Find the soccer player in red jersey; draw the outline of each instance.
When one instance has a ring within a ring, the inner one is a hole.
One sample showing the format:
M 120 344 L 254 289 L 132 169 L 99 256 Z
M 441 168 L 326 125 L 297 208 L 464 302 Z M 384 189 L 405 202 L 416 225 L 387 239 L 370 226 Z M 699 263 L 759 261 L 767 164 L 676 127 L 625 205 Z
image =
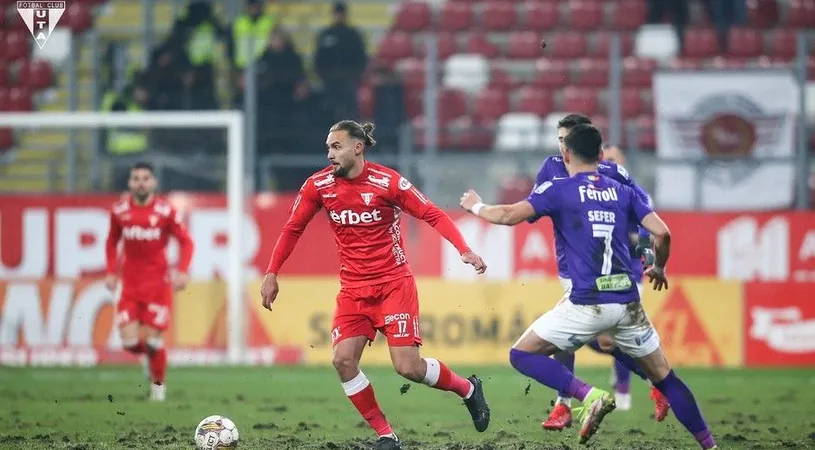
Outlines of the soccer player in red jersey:
M 471 250 L 453 221 L 395 170 L 365 160 L 363 150 L 376 144 L 372 136 L 373 125 L 344 120 L 331 127 L 326 144 L 330 166 L 307 179 L 294 202 L 288 219 L 275 246 L 261 290 L 263 306 L 271 310 L 279 291 L 277 275 L 305 228 L 320 208 L 325 208 L 340 256 L 340 291 L 337 297 L 331 333 L 334 348 L 333 361 L 345 392 L 360 414 L 379 436 L 375 446 L 377 450 L 401 449 L 401 444 L 378 404 L 371 384 L 358 365 L 366 344 L 374 340 L 377 330 L 386 336 L 393 365 L 397 373 L 410 380 L 441 390 L 454 392 L 463 399 L 477 430 L 482 433 L 489 426 L 490 410 L 484 396 L 481 380 L 474 375 L 464 379 L 435 358 L 421 358 L 419 348 L 422 343 L 419 326 L 419 309 L 417 287 L 405 254 L 400 222 L 403 211 L 430 224 L 461 253 L 462 262 L 472 265 L 478 274 L 487 270 L 484 261 Z
M 124 348 L 128 351 L 140 356 L 146 355 L 151 383 L 150 400 L 161 401 L 165 399 L 165 379 L 167 364 L 167 355 L 163 345 L 163 334 L 170 322 L 173 291 L 183 289 L 188 281 L 187 271 L 193 254 L 193 243 L 176 210 L 167 202 L 156 197 L 155 192 L 157 183 L 152 166 L 146 163 L 136 163 L 131 169 L 128 185 L 130 194 L 112 206 L 110 218 L 110 227 L 106 244 L 107 286 L 111 291 L 115 290 L 118 282 L 119 242 L 122 241 L 123 257 L 121 268 L 122 289 L 117 305 L 116 321 Z M 166 246 L 171 235 L 179 241 L 180 255 L 177 269 L 171 276 L 166 256 Z

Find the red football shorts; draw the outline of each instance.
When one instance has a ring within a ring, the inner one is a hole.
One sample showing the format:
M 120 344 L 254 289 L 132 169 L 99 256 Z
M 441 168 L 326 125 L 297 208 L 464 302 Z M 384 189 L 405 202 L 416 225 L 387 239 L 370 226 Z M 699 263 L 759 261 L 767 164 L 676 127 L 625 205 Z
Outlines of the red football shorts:
M 134 321 L 159 330 L 164 330 L 169 327 L 173 294 L 172 286 L 168 283 L 160 283 L 151 285 L 123 286 L 121 294 L 117 304 L 117 325 L 121 326 Z
M 390 347 L 422 345 L 422 340 L 420 335 L 418 294 L 414 276 L 408 276 L 402 278 L 374 285 L 346 288 L 342 288 L 337 296 L 336 307 L 332 324 L 331 336 L 333 345 L 350 337 L 364 336 L 373 341 L 378 331 L 385 335 Z

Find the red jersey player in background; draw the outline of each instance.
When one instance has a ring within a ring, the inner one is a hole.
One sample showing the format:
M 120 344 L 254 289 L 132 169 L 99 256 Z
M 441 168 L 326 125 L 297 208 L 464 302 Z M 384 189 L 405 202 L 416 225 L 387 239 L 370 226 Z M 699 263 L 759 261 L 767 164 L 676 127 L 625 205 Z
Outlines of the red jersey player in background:
M 137 163 L 131 168 L 128 186 L 130 195 L 113 205 L 110 218 L 110 227 L 106 244 L 107 286 L 111 291 L 116 290 L 118 262 L 118 243 L 123 240 L 123 260 L 121 268 L 122 289 L 117 304 L 116 321 L 124 348 L 134 354 L 147 357 L 149 377 L 151 381 L 151 400 L 161 401 L 165 399 L 165 377 L 167 365 L 167 355 L 163 345 L 163 334 L 170 322 L 173 291 L 183 289 L 188 281 L 187 271 L 192 257 L 193 243 L 175 209 L 164 200 L 156 198 L 155 191 L 157 183 L 152 166 L 146 163 Z M 177 269 L 171 277 L 166 256 L 166 248 L 170 235 L 179 241 L 180 255 Z
M 481 380 L 474 375 L 464 379 L 435 358 L 421 358 L 419 350 L 421 343 L 417 287 L 406 257 L 400 226 L 401 215 L 404 211 L 432 226 L 460 252 L 463 262 L 472 265 L 479 274 L 487 270 L 483 260 L 470 249 L 454 222 L 396 171 L 365 160 L 363 150 L 376 144 L 372 137 L 373 125 L 344 120 L 331 127 L 326 142 L 330 166 L 316 173 L 306 180 L 293 204 L 290 217 L 284 227 L 274 249 L 261 290 L 263 306 L 271 310 L 279 291 L 277 278 L 280 270 L 307 225 L 320 208 L 324 208 L 330 221 L 341 261 L 340 274 L 341 288 L 338 295 L 332 324 L 333 362 L 345 392 L 360 414 L 379 436 L 374 448 L 378 450 L 401 449 L 401 443 L 378 405 L 373 389 L 359 365 L 364 348 L 380 332 L 386 335 L 393 365 L 397 373 L 410 380 L 441 390 L 454 392 L 463 399 L 477 430 L 483 432 L 489 425 L 490 411 L 484 396 Z

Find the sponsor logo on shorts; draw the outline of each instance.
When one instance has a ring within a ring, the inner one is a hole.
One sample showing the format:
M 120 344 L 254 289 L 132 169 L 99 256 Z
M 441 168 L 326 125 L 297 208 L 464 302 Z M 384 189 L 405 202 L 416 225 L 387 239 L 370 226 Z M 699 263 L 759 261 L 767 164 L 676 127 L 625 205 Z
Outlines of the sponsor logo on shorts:
M 385 324 L 388 325 L 394 323 L 396 324 L 397 328 L 392 337 L 399 338 L 404 338 L 412 336 L 408 330 L 408 325 L 411 320 L 411 315 L 407 313 L 396 313 L 394 314 L 390 314 L 385 316 Z M 416 322 L 415 320 L 413 325 L 414 329 L 414 333 L 416 330 Z
M 396 321 L 405 320 L 403 321 L 408 321 L 411 319 L 411 315 L 407 313 L 397 313 L 393 314 L 390 314 L 385 316 L 385 324 L 387 325 Z
M 575 348 L 579 348 L 583 346 L 584 342 L 579 338 L 575 335 L 572 335 L 567 339 L 571 345 Z
M 340 328 L 341 327 L 337 327 L 333 329 L 332 329 L 330 335 L 331 333 L 331 337 L 332 343 L 336 343 L 339 338 L 341 337 Z
M 641 346 L 642 345 L 653 336 L 654 332 L 654 328 L 649 328 L 645 333 L 635 339 L 635 342 L 637 346 Z

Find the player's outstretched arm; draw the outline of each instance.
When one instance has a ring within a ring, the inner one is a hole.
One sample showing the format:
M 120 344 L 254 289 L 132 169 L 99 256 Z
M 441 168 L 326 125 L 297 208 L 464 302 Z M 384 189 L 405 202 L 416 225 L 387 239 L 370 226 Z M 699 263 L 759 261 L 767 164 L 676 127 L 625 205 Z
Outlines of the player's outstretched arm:
M 122 235 L 122 229 L 115 214 L 111 211 L 110 218 L 110 224 L 108 234 L 106 241 L 106 278 L 105 283 L 107 288 L 112 291 L 116 289 L 118 258 L 118 245 Z
M 319 198 L 315 188 L 310 179 L 304 183 L 294 202 L 288 219 L 282 230 L 273 250 L 261 290 L 262 305 L 270 311 L 279 291 L 277 276 L 284 263 L 291 254 L 305 229 L 321 206 Z
M 532 204 L 525 200 L 513 204 L 493 205 L 487 205 L 483 203 L 481 197 L 472 189 L 463 194 L 460 203 L 462 208 L 480 217 L 493 224 L 513 226 L 537 216 Z

